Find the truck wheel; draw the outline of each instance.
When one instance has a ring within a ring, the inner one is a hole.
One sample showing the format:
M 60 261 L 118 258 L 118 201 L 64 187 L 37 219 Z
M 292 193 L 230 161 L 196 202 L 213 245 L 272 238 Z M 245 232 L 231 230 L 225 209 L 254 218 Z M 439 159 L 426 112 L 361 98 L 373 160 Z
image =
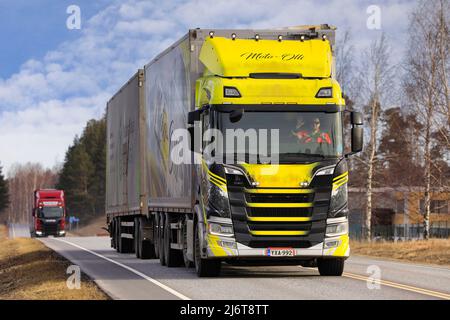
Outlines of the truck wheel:
M 221 265 L 221 261 L 212 259 L 210 260 L 201 258 L 200 247 L 200 238 L 199 229 L 196 224 L 194 232 L 194 247 L 195 245 L 194 252 L 195 250 L 194 257 L 194 261 L 196 272 L 199 277 L 217 277 L 220 273 Z
M 187 249 L 188 245 L 187 240 L 187 223 L 188 222 L 184 221 L 183 234 L 183 240 L 184 244 L 183 253 L 183 258 L 184 264 L 186 268 L 190 268 L 194 267 L 194 262 L 189 260 L 187 254 Z
M 159 223 L 158 240 L 159 256 L 160 264 L 164 266 L 165 264 L 166 266 L 165 251 L 163 246 L 164 242 L 164 214 L 162 213 L 158 213 L 159 217 Z
M 133 241 L 135 252 L 135 254 L 137 258 L 141 258 L 140 252 L 141 254 L 140 245 L 140 233 L 139 235 L 140 227 L 139 218 L 135 218 L 134 221 L 134 237 Z
M 113 221 L 110 223 L 109 228 L 111 240 L 111 247 L 115 249 L 116 249 L 116 242 L 115 237 L 116 233 L 115 231 L 115 227 L 114 218 Z
M 159 216 L 156 212 L 154 215 L 154 222 L 153 237 L 154 243 L 153 243 L 155 254 L 155 258 L 158 259 L 159 259 Z
M 139 257 L 142 259 L 154 259 L 155 257 L 154 245 L 153 244 L 150 240 L 143 240 L 144 230 L 144 223 L 140 222 L 142 218 L 138 218 L 138 229 L 137 238 L 136 238 L 138 243 Z
M 341 276 L 343 272 L 344 268 L 345 261 L 344 259 L 336 258 L 330 258 L 328 259 L 318 259 L 317 263 L 319 272 L 321 276 Z
M 133 239 L 123 238 L 121 236 L 121 228 L 122 230 L 121 224 L 121 220 L 119 217 L 118 222 L 118 248 L 119 248 L 118 252 L 123 253 L 131 253 L 133 248 Z
M 165 223 L 164 230 L 164 242 L 163 240 L 164 248 L 164 253 L 166 265 L 169 267 L 176 267 L 180 266 L 183 260 L 182 259 L 182 253 L 181 251 L 176 249 L 172 249 L 170 245 L 171 243 L 171 231 L 170 224 L 172 221 L 169 214 L 166 214 L 164 219 Z

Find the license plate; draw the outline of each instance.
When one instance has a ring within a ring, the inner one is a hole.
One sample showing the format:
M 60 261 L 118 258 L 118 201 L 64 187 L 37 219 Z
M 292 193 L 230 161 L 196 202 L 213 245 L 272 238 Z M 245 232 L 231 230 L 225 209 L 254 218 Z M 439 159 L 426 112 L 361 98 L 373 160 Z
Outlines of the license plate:
M 267 256 L 282 257 L 288 257 L 295 256 L 295 249 L 291 248 L 267 248 L 266 250 L 266 254 Z

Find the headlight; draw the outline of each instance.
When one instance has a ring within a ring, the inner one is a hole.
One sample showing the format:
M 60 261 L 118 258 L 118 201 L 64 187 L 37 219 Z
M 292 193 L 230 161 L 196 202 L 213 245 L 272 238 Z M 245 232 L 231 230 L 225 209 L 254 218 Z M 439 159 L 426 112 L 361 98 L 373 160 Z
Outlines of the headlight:
M 209 211 L 209 214 L 227 218 L 231 217 L 230 212 L 228 197 L 227 192 L 223 190 L 213 183 L 209 183 L 209 205 L 212 210 Z
M 333 224 L 328 225 L 326 229 L 326 236 L 330 237 L 335 236 L 336 236 L 349 233 L 348 232 L 348 223 L 347 221 L 345 222 Z
M 218 235 L 223 236 L 232 236 L 233 234 L 233 229 L 231 225 L 226 225 L 215 223 L 210 222 L 209 225 L 209 230 L 210 234 Z
M 330 211 L 332 217 L 334 212 L 335 213 L 344 207 L 347 202 L 348 196 L 347 183 L 345 183 L 340 186 L 336 188 L 333 188 L 331 198 L 330 207 Z

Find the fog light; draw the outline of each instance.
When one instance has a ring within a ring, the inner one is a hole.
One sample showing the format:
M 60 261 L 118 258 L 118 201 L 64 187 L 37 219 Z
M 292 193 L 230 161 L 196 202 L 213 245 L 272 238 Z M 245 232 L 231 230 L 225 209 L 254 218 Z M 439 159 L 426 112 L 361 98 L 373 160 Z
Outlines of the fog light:
M 231 241 L 218 240 L 217 242 L 219 246 L 228 248 L 235 249 L 237 248 L 236 243 Z
M 331 241 L 326 241 L 325 244 L 325 248 L 329 248 L 338 247 L 340 245 L 341 241 L 339 240 L 333 240 Z
M 42 235 L 43 233 L 40 231 L 39 231 L 34 232 L 38 235 Z

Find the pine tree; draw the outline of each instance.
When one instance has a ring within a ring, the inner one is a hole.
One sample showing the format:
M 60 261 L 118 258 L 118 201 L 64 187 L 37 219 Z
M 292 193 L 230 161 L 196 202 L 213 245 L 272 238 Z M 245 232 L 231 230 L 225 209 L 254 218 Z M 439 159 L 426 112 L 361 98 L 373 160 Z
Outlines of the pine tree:
M 67 204 L 69 215 L 75 215 L 82 218 L 85 221 L 104 213 L 105 191 L 106 151 L 106 121 L 104 117 L 100 120 L 90 120 L 87 124 L 80 138 L 76 137 L 72 146 L 68 149 L 62 170 L 61 171 L 58 187 L 65 190 Z
M 1 212 L 7 208 L 8 208 L 9 204 L 9 192 L 8 183 L 6 179 L 4 177 L 2 173 L 2 168 L 0 165 L 0 212 Z

